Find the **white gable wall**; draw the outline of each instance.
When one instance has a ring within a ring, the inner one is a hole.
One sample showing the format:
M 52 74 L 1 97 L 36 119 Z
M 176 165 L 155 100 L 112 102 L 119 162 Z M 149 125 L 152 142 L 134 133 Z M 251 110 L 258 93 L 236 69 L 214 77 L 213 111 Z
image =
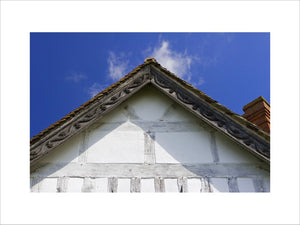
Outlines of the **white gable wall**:
M 263 163 L 244 149 L 225 136 L 204 123 L 153 87 L 145 87 L 144 89 L 123 103 L 88 129 L 80 134 L 75 136 L 51 153 L 40 162 L 40 168 L 31 174 L 32 180 L 32 191 L 41 192 L 47 191 L 74 192 L 87 191 L 106 192 L 140 192 L 163 191 L 167 192 L 182 191 L 222 192 L 235 191 L 269 191 L 269 173 L 259 168 Z

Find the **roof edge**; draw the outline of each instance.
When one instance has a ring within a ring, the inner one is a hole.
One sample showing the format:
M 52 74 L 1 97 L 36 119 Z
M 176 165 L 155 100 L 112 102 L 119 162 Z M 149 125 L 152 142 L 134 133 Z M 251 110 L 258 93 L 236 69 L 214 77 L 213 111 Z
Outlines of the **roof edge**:
M 150 61 L 149 61 L 142 64 L 135 68 L 118 81 L 114 83 L 100 92 L 92 98 L 81 105 L 60 119 L 56 122 L 52 124 L 48 127 L 41 131 L 37 134 L 30 138 L 30 145 L 34 144 L 37 141 L 43 136 L 46 135 L 57 127 L 60 126 L 66 122 L 70 120 L 81 112 L 85 108 L 89 106 L 93 103 L 102 99 L 102 97 L 106 96 L 107 95 L 117 87 L 126 81 L 135 74 L 141 70 L 141 69 L 150 64 L 154 62 Z
M 72 135 L 82 129 L 80 124 L 83 123 L 85 127 L 89 124 L 91 115 L 93 115 L 93 119 L 99 117 L 95 117 L 97 110 L 97 115 L 102 115 L 102 108 L 104 113 L 108 112 L 133 93 L 137 91 L 147 83 L 151 82 L 165 89 L 165 92 L 172 95 L 188 107 L 197 112 L 203 118 L 207 120 L 218 129 L 224 132 L 229 136 L 237 140 L 243 145 L 258 155 L 267 154 L 268 158 L 262 155 L 262 158 L 268 161 L 270 152 L 262 149 L 270 148 L 270 136 L 259 128 L 239 115 L 233 112 L 190 84 L 185 81 L 163 67 L 153 58 L 146 58 L 144 64 L 140 65 L 117 82 L 105 89 L 85 103 L 68 114 L 58 121 L 31 138 L 30 142 L 31 148 L 31 154 L 34 160 L 36 156 L 52 149 L 70 137 L 65 138 L 66 133 L 73 132 Z M 173 85 L 164 87 L 164 82 L 174 82 L 180 85 L 171 90 Z M 164 75 L 152 74 L 152 67 Z M 161 83 L 158 79 L 159 77 L 166 80 Z M 68 131 L 64 128 L 69 125 Z M 188 96 L 190 92 L 194 97 Z M 48 140 L 51 135 L 51 141 Z M 108 106 L 109 110 L 105 110 Z M 262 144 L 260 140 L 264 140 Z M 55 142 L 54 146 L 51 142 Z M 39 143 L 43 143 L 41 147 Z M 248 133 L 251 136 L 247 137 Z M 92 110 L 96 111 L 91 113 Z
M 207 101 L 200 97 L 191 90 L 187 89 L 185 85 L 179 85 L 183 88 L 179 88 L 175 83 L 174 85 L 175 79 L 172 79 L 174 75 L 171 74 L 168 81 L 165 71 L 158 70 L 157 72 L 154 72 L 158 69 L 156 65 L 151 71 L 154 77 L 153 83 L 163 90 L 169 96 L 186 107 L 190 111 L 194 113 L 214 127 L 223 132 L 228 136 L 232 138 L 236 141 L 241 144 L 252 152 L 259 155 L 259 157 L 265 160 L 269 161 L 270 154 L 269 149 L 269 139 L 263 137 L 256 132 L 252 132 L 257 130 L 261 129 L 249 122 L 245 121 L 245 124 L 241 124 L 234 116 L 238 115 L 234 113 L 228 115 L 228 112 L 221 111 L 213 105 L 218 102 Z M 182 84 L 186 83 L 178 77 L 178 80 L 183 82 Z M 160 75 L 159 73 L 163 73 L 165 75 Z M 246 123 L 249 126 L 245 126 Z M 248 128 L 251 126 L 252 129 Z
M 203 92 L 193 86 L 189 83 L 180 78 L 162 66 L 155 60 L 149 60 L 148 63 L 157 66 L 156 68 L 165 73 L 169 76 L 176 79 L 176 81 L 177 81 L 189 90 L 208 103 L 222 113 L 223 113 L 231 118 L 236 121 L 240 123 L 245 127 L 261 137 L 265 140 L 269 142 L 270 142 L 270 134 L 262 130 L 261 128 L 250 122 L 240 115 L 232 111 L 209 96 Z

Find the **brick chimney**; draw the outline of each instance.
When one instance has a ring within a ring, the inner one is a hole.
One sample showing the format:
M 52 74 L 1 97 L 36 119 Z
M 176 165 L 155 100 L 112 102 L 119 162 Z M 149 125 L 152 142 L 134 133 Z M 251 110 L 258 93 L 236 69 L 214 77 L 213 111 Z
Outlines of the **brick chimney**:
M 244 118 L 256 125 L 266 132 L 270 134 L 270 104 L 261 96 L 249 103 L 243 107 L 244 115 L 242 115 Z

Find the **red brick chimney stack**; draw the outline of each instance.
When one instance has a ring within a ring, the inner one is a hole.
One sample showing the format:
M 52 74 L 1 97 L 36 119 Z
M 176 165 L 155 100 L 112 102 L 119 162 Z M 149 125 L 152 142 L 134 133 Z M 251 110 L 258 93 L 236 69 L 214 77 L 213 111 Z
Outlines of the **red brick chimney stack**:
M 246 114 L 242 115 L 244 118 L 256 125 L 266 132 L 270 134 L 270 104 L 261 96 L 249 103 L 242 108 L 245 113 Z

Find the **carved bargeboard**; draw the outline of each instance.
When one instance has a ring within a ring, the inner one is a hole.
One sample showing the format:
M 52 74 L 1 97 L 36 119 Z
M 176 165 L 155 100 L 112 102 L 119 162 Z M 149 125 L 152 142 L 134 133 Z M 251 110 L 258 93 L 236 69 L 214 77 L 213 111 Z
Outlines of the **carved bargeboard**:
M 265 161 L 269 161 L 270 155 L 270 146 L 268 142 L 234 120 L 228 116 L 220 112 L 212 106 L 206 101 L 202 99 L 188 90 L 169 76 L 150 64 L 143 67 L 141 70 L 134 74 L 123 83 L 118 84 L 110 93 L 105 93 L 94 102 L 77 115 L 57 128 L 49 134 L 39 140 L 31 146 L 30 155 L 31 164 L 33 164 L 52 150 L 76 134 L 90 126 L 96 120 L 102 117 L 121 103 L 148 84 L 151 83 L 160 90 L 167 95 L 197 116 L 206 122 L 224 133 L 238 143 L 244 146 L 251 152 L 257 155 Z

